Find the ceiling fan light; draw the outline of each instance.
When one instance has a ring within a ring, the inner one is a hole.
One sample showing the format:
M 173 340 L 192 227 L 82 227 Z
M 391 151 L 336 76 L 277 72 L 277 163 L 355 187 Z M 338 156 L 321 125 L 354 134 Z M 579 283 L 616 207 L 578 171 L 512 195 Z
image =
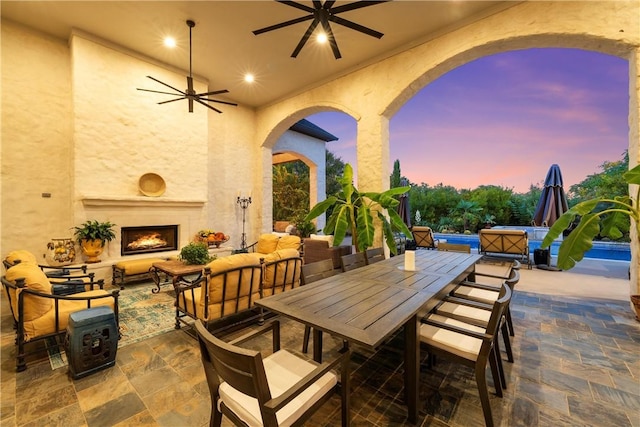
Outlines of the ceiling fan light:
M 323 44 L 327 42 L 328 40 L 326 33 L 322 32 L 320 32 L 316 37 L 316 41 L 321 44 Z
M 177 44 L 175 38 L 168 36 L 169 37 L 165 37 L 164 42 L 165 47 L 171 48 L 175 48 Z
M 249 73 L 246 73 L 244 77 L 245 82 L 252 83 L 254 82 L 255 78 L 253 74 Z

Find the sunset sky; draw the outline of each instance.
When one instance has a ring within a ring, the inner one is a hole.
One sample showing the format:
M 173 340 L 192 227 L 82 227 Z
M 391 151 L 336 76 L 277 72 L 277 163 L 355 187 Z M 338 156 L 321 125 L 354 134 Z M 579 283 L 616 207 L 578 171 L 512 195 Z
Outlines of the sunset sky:
M 390 121 L 390 168 L 396 159 L 400 160 L 402 174 L 415 184 L 425 183 L 431 186 L 441 183 L 459 188 L 475 188 L 480 185 L 498 185 L 522 193 L 527 192 L 531 184 L 541 184 L 550 166 L 555 162 L 560 166 L 566 189 L 583 180 L 590 174 L 600 172 L 603 161 L 619 161 L 628 145 L 628 61 L 617 57 L 574 49 L 530 49 L 504 53 L 482 58 L 453 70 L 422 89 Z M 343 113 L 321 113 L 307 117 L 310 121 L 337 136 L 340 140 L 328 144 L 328 149 L 344 161 L 356 167 L 356 121 Z

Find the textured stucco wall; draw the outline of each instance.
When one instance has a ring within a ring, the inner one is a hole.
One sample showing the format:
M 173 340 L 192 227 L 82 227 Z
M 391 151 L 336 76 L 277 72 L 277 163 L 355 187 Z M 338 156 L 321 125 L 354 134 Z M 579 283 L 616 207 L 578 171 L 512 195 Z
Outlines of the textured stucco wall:
M 30 250 L 39 257 L 43 256 L 48 238 L 71 236 L 70 228 L 74 225 L 72 207 L 71 165 L 73 157 L 72 146 L 70 60 L 69 48 L 65 42 L 28 31 L 22 27 L 3 21 L 1 29 L 2 79 L 2 120 L 1 207 L 2 211 L 1 246 L 2 253 L 19 247 Z M 51 193 L 51 198 L 43 198 L 41 193 Z

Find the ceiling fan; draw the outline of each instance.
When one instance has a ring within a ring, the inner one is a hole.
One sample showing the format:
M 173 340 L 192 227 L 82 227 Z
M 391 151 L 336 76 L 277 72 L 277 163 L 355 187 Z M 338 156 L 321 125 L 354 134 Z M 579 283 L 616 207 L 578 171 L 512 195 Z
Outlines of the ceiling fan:
M 189 76 L 187 76 L 187 88 L 184 92 L 151 76 L 146 77 L 174 90 L 176 93 L 139 88 L 137 90 L 163 94 L 178 96 L 178 98 L 172 99 L 166 101 L 158 102 L 158 104 L 164 104 L 177 101 L 184 99 L 188 99 L 189 112 L 192 113 L 193 109 L 194 101 L 202 105 L 219 113 L 223 112 L 205 102 L 211 102 L 235 106 L 238 104 L 209 98 L 208 96 L 228 93 L 227 89 L 202 93 L 196 93 L 193 88 L 192 67 L 192 28 L 195 27 L 195 22 L 191 20 L 187 20 L 186 23 L 189 28 Z
M 374 37 L 380 39 L 384 34 L 363 26 L 351 21 L 337 16 L 340 12 L 341 13 L 386 2 L 391 0 L 367 1 L 360 1 L 334 7 L 335 0 L 328 0 L 323 3 L 319 0 L 313 0 L 313 7 L 306 6 L 295 1 L 289 1 L 275 0 L 278 2 L 304 11 L 310 13 L 308 15 L 253 31 L 254 34 L 257 35 L 313 19 L 313 20 L 290 57 L 296 58 L 317 26 L 321 24 L 332 49 L 335 58 L 338 59 L 342 57 L 329 22 L 332 22 Z

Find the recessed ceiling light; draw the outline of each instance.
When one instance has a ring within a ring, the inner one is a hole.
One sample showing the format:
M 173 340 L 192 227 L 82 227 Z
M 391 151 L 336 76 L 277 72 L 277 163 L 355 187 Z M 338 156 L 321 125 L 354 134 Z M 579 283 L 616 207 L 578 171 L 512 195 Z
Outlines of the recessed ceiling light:
M 167 47 L 172 48 L 176 47 L 176 40 L 172 37 L 166 37 L 164 40 L 164 45 Z
M 322 44 L 326 43 L 328 39 L 327 40 L 327 35 L 323 32 L 322 32 L 317 35 L 316 39 L 318 43 Z
M 245 74 L 244 80 L 249 83 L 255 82 L 254 81 L 254 75 L 250 73 L 246 73 L 248 74 Z

